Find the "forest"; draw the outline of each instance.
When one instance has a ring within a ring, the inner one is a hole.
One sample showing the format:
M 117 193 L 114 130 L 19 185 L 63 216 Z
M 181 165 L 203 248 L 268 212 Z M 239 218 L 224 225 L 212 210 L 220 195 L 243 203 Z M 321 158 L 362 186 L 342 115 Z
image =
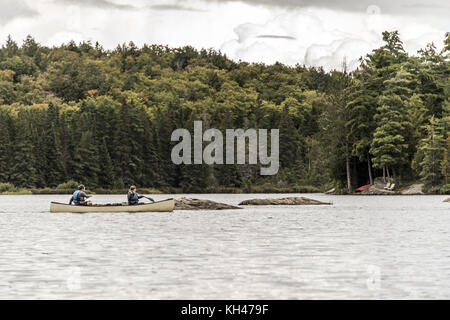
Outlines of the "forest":
M 422 180 L 428 193 L 449 194 L 450 188 L 450 34 L 445 35 L 442 51 L 430 44 L 412 56 L 406 53 L 398 31 L 383 32 L 383 45 L 362 57 L 356 70 L 348 71 L 344 60 L 340 69 L 328 72 L 321 68 L 300 65 L 288 66 L 278 63 L 270 65 L 231 60 L 224 53 L 211 49 L 196 50 L 192 47 L 172 48 L 160 45 L 146 45 L 139 47 L 131 42 L 106 51 L 99 43 L 74 42 L 51 48 L 39 44 L 29 35 L 21 44 L 9 37 L 0 49 L 0 192 L 13 188 L 46 188 L 83 183 L 91 190 L 123 189 L 132 184 L 172 192 L 275 192 L 279 190 L 298 192 L 323 191 L 333 187 L 340 193 L 351 193 L 356 188 L 384 177 L 392 180 L 399 186 Z M 194 120 L 201 120 L 205 130 L 209 127 L 224 130 L 228 128 L 279 128 L 280 170 L 275 176 L 261 176 L 259 165 L 174 165 L 171 160 L 171 150 L 176 143 L 171 141 L 171 133 L 178 128 L 193 130 Z

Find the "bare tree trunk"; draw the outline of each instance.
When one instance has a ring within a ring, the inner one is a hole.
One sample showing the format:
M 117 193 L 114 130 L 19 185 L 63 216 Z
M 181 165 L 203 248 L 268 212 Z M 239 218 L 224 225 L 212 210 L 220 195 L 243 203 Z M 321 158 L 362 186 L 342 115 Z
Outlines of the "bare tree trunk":
M 370 185 L 373 185 L 373 179 L 371 165 L 370 158 L 368 158 L 367 161 L 368 165 L 369 181 Z
M 348 142 L 346 142 L 346 166 L 347 184 L 348 192 L 351 193 L 352 193 L 351 179 L 350 164 L 349 147 Z
M 389 169 L 386 165 L 387 177 L 389 181 L 390 179 L 390 174 Z
M 398 185 L 396 173 L 394 168 L 392 168 L 392 170 L 394 182 L 396 185 L 397 187 Z
M 383 166 L 383 182 L 386 183 L 386 168 L 387 167 Z

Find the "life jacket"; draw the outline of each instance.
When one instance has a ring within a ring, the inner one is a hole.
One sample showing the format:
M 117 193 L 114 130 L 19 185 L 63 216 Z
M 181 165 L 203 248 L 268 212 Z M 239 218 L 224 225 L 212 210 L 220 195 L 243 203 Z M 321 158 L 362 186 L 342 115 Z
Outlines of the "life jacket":
M 76 190 L 73 194 L 73 200 L 74 204 L 78 204 L 79 198 L 78 200 L 79 192 L 80 194 L 81 190 Z
M 139 197 L 137 193 L 135 192 L 129 191 L 130 197 L 128 198 L 131 199 L 134 195 L 135 200 L 135 204 L 138 204 L 139 202 Z M 131 204 L 131 201 L 129 200 L 129 204 Z

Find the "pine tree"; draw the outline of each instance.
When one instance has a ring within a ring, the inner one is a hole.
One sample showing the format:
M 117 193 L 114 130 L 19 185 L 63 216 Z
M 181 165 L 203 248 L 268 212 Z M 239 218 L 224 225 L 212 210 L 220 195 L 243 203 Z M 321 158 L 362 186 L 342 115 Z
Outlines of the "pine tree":
M 330 162 L 331 171 L 337 180 L 341 180 L 341 174 L 335 174 L 343 168 L 345 173 L 346 189 L 349 194 L 353 191 L 351 172 L 351 148 L 352 142 L 346 125 L 349 120 L 349 113 L 347 108 L 350 98 L 349 91 L 351 87 L 351 76 L 346 72 L 346 68 L 344 64 L 344 72 L 332 71 L 331 78 L 327 94 L 327 105 L 320 120 L 323 132 L 321 140 L 324 144 L 323 147 L 326 148 L 330 155 L 328 158 Z M 344 163 L 341 167 L 342 160 Z
M 9 181 L 9 177 L 11 173 L 11 165 L 10 161 L 12 158 L 11 150 L 12 152 L 12 140 L 11 131 L 13 124 L 13 120 L 9 112 L 6 108 L 0 108 L 0 132 L 3 132 L 0 135 L 0 183 Z
M 349 119 L 346 124 L 349 134 L 352 138 L 352 154 L 358 157 L 360 161 L 367 162 L 369 183 L 374 184 L 370 156 L 370 146 L 375 128 L 374 116 L 376 112 L 377 102 L 377 94 L 373 80 L 374 74 L 373 70 L 363 63 L 361 69 L 354 73 L 355 78 L 350 89 L 350 100 L 346 107 L 349 115 Z
M 87 188 L 91 188 L 99 186 L 99 176 L 103 174 L 100 169 L 99 152 L 98 146 L 94 138 L 95 136 L 91 130 L 86 130 L 81 134 L 81 138 L 78 142 L 76 147 L 75 147 L 73 160 L 74 164 L 73 169 L 73 179 L 77 181 L 83 182 Z
M 103 138 L 99 146 L 99 165 L 98 186 L 105 188 L 114 188 L 114 170 L 112 162 L 107 146 L 105 138 Z
M 62 160 L 62 156 L 60 148 L 60 135 L 59 108 L 50 102 L 45 116 L 44 139 L 45 143 L 42 147 L 41 152 L 45 161 L 44 168 L 44 180 L 46 186 L 55 186 L 63 182 L 63 175 L 64 173 Z
M 449 136 L 446 141 L 446 145 L 445 146 L 443 160 L 441 164 L 442 169 L 441 172 L 444 178 L 445 185 L 450 183 L 450 136 Z
M 19 48 L 16 42 L 12 39 L 11 35 L 8 35 L 6 43 L 6 48 L 5 46 L 7 56 L 10 58 L 18 54 L 18 50 Z
M 423 155 L 423 159 L 420 163 L 421 170 L 420 175 L 422 181 L 429 185 L 434 186 L 438 185 L 442 180 L 442 170 L 441 165 L 444 158 L 445 141 L 441 132 L 442 128 L 439 127 L 439 121 L 432 116 L 430 123 L 427 127 L 427 137 L 422 142 L 420 149 Z
M 38 181 L 38 174 L 36 168 L 36 153 L 33 147 L 32 140 L 32 132 L 30 128 L 30 124 L 25 121 L 26 117 L 19 113 L 17 120 L 10 132 L 11 136 L 11 144 L 12 148 L 11 157 L 9 160 L 10 170 L 8 181 L 19 187 L 35 187 Z
M 379 105 L 375 118 L 377 125 L 371 145 L 370 152 L 373 156 L 373 163 L 375 168 L 392 168 L 394 175 L 394 179 L 396 179 L 396 173 L 395 169 L 409 162 L 408 159 L 408 138 L 406 134 L 411 125 L 408 121 L 406 114 L 406 100 L 410 93 L 408 86 L 410 75 L 401 69 L 394 78 L 385 81 L 384 85 L 386 88 L 379 100 Z

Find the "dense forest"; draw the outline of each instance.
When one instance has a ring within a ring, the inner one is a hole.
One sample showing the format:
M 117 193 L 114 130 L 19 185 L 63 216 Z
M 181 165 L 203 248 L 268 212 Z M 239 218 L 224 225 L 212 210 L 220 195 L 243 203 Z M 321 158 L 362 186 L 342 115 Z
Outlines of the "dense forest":
M 325 73 L 324 69 L 298 65 L 291 67 L 278 63 L 270 65 L 231 61 L 223 54 L 214 50 L 197 50 L 191 47 L 173 48 L 157 45 L 145 45 L 141 49 L 132 43 L 120 45 L 115 50 L 106 50 L 97 42 L 70 43 L 51 48 L 40 45 L 30 35 L 20 45 L 9 37 L 0 50 L 0 182 L 22 188 L 54 187 L 70 180 L 83 183 L 89 188 L 121 189 L 130 185 L 188 192 L 202 192 L 239 189 L 245 191 L 263 190 L 256 186 L 312 190 L 336 187 L 341 193 L 350 192 L 359 186 L 373 182 L 376 177 L 389 177 L 400 185 L 420 180 L 425 183 L 429 192 L 450 193 L 450 35 L 446 35 L 442 52 L 431 43 L 413 56 L 406 54 L 398 32 L 383 32 L 384 45 L 361 58 L 359 68 L 348 73 L 344 60 L 341 69 Z M 260 176 L 259 165 L 174 165 L 171 160 L 171 133 L 178 128 L 193 129 L 193 120 L 203 120 L 204 128 L 280 128 L 280 170 L 276 176 Z

